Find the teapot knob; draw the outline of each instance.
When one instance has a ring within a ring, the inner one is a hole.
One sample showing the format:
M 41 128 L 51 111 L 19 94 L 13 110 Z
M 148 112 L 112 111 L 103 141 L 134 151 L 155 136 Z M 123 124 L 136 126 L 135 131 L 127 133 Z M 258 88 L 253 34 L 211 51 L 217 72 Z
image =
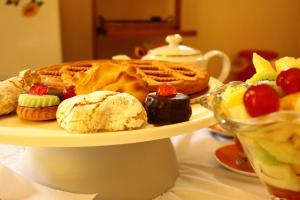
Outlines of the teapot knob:
M 182 42 L 182 38 L 181 35 L 177 34 L 173 34 L 175 35 L 170 35 L 166 37 L 166 41 L 169 45 L 170 46 L 177 46 Z

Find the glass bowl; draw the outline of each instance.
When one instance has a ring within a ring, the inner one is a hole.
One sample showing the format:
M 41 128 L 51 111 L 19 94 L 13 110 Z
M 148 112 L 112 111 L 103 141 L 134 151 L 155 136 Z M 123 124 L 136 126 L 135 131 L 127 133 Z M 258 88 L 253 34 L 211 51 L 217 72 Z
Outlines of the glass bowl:
M 271 199 L 282 200 L 300 200 L 300 113 L 295 111 L 280 111 L 259 117 L 241 120 L 235 119 L 230 119 L 228 113 L 228 108 L 225 107 L 223 103 L 222 95 L 226 88 L 233 85 L 244 84 L 243 82 L 231 82 L 221 87 L 216 91 L 200 98 L 200 104 L 212 110 L 213 110 L 215 117 L 223 128 L 234 133 L 238 137 L 249 160 L 255 172 L 259 178 L 266 186 L 271 195 Z

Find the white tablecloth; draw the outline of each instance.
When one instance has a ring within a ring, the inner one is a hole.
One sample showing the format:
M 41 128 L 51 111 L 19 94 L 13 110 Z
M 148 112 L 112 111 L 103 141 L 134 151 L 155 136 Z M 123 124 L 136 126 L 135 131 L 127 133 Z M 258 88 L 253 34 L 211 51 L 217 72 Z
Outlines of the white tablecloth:
M 270 198 L 265 188 L 256 177 L 252 177 L 241 175 L 223 168 L 214 158 L 214 151 L 221 146 L 232 142 L 232 140 L 221 140 L 211 135 L 207 129 L 204 129 L 192 134 L 176 136 L 171 139 L 175 147 L 179 164 L 179 177 L 174 187 L 170 191 L 154 200 L 197 200 L 201 199 L 210 200 L 256 200 L 268 199 Z
M 172 138 L 171 139 L 175 147 L 179 164 L 179 176 L 173 188 L 155 199 L 156 200 L 228 200 L 257 200 L 270 199 L 265 188 L 256 177 L 250 177 L 232 172 L 222 167 L 214 158 L 214 151 L 220 146 L 233 142 L 230 140 L 221 140 L 211 136 L 207 128 L 191 134 L 180 135 Z M 6 159 L 3 165 L 5 165 L 13 170 L 17 169 L 16 163 L 17 163 L 20 156 L 16 155 Z M 0 172 L 0 183 L 4 183 L 2 179 L 9 176 L 1 176 Z M 66 200 L 66 196 L 71 195 L 66 193 L 61 193 L 65 197 L 59 198 Z M 57 191 L 50 191 L 47 193 L 58 195 Z M 44 189 L 45 187 L 36 186 L 37 189 Z M 11 173 L 9 178 L 17 176 Z M 45 195 L 43 191 L 41 190 L 39 195 Z M 2 172 L 8 172 L 3 167 Z M 91 196 L 87 197 L 83 199 L 91 199 Z M 81 195 L 78 199 L 82 199 Z M 31 200 L 35 198 L 27 198 Z M 68 198 L 72 200 L 76 198 Z

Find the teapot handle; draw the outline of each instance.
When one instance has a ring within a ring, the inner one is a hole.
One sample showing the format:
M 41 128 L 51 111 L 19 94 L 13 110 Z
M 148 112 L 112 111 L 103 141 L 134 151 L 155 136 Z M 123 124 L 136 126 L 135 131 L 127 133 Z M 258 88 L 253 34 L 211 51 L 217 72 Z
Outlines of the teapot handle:
M 221 71 L 217 79 L 222 82 L 224 82 L 228 76 L 230 72 L 231 67 L 231 63 L 229 57 L 224 53 L 220 51 L 216 50 L 213 50 L 208 52 L 203 56 L 205 60 L 210 61 L 208 60 L 214 57 L 221 57 L 222 59 L 222 66 Z

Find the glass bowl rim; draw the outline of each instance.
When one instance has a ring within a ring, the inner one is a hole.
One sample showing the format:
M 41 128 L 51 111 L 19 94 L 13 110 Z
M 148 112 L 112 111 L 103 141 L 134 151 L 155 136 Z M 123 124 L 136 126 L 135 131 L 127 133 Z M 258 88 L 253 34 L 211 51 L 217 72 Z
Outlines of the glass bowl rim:
M 275 112 L 270 113 L 266 115 L 256 117 L 252 117 L 248 119 L 243 120 L 233 119 L 228 118 L 224 113 L 219 112 L 221 104 L 222 99 L 221 95 L 227 87 L 240 84 L 247 85 L 247 83 L 239 81 L 232 81 L 228 83 L 221 86 L 214 91 L 203 96 L 199 101 L 201 105 L 213 111 L 216 119 L 221 126 L 226 129 L 239 129 L 259 128 L 275 124 L 289 121 L 290 123 L 294 122 L 300 125 L 300 112 L 295 111 L 291 110 L 282 110 Z

